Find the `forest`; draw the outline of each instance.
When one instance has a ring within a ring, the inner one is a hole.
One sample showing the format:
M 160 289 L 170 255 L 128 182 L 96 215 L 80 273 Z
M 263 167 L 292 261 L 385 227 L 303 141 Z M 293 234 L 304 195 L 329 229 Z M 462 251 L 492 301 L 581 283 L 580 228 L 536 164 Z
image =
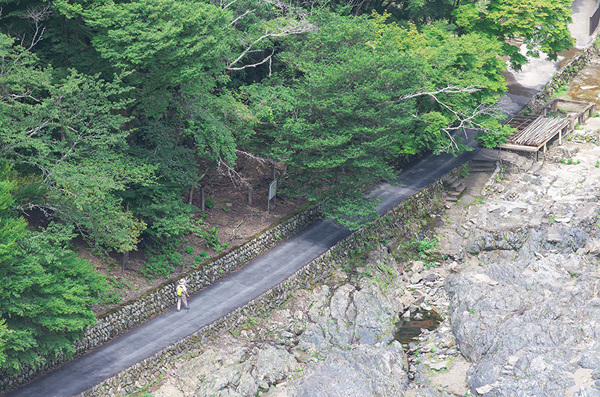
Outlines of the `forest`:
M 76 236 L 104 252 L 126 254 L 133 251 L 177 245 L 183 237 L 200 229 L 196 208 L 183 199 L 190 190 L 207 185 L 214 174 L 227 173 L 243 181 L 244 173 L 236 168 L 236 159 L 285 164 L 283 194 L 323 202 L 327 218 L 355 229 L 376 217 L 375 202 L 362 197 L 365 190 L 382 180 L 394 179 L 405 160 L 425 152 L 456 153 L 467 149 L 461 141 L 466 129 L 476 129 L 480 145 L 493 148 L 511 133 L 493 106 L 507 88 L 502 73 L 508 65 L 517 70 L 532 56 L 548 55 L 552 59 L 574 44 L 566 25 L 571 21 L 570 0 L 361 0 L 0 0 L 0 348 L 0 372 L 17 373 L 25 366 L 38 367 L 53 357 L 73 354 L 71 344 L 95 318 L 89 306 L 102 300 L 107 281 L 71 249 Z M 43 227 L 27 224 L 32 211 L 44 218 Z

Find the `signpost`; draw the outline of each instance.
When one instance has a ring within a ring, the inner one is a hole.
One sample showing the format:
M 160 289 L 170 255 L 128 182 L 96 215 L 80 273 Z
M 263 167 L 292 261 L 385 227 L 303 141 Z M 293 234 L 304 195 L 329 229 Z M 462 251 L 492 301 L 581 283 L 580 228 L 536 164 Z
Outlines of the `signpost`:
M 270 211 L 270 200 L 275 198 L 276 197 L 277 183 L 277 179 L 275 179 L 269 184 L 268 197 L 268 215 Z M 274 200 L 274 207 L 275 209 L 276 201 L 276 200 Z

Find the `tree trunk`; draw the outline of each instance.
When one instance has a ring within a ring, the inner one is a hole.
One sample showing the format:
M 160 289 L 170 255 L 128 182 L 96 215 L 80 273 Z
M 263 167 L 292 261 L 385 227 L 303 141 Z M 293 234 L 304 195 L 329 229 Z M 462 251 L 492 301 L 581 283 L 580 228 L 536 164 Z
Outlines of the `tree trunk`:
M 126 271 L 128 268 L 128 266 L 130 258 L 130 251 L 127 251 L 123 253 L 122 260 L 122 267 L 123 271 Z M 129 202 L 127 202 L 126 205 L 126 212 L 129 212 Z
M 192 186 L 190 190 L 189 199 L 189 203 L 187 204 L 192 205 L 193 201 L 193 199 L 194 187 Z
M 124 271 L 128 270 L 128 266 L 130 259 L 130 251 L 127 251 L 123 253 L 122 260 L 122 267 Z

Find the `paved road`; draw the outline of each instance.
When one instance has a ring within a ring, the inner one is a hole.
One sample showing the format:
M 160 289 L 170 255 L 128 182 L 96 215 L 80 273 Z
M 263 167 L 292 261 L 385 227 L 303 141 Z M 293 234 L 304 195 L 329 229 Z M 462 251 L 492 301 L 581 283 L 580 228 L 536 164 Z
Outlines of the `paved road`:
M 8 395 L 12 397 L 32 397 L 73 396 L 86 390 L 198 330 L 252 300 L 289 277 L 305 265 L 326 251 L 338 241 L 350 234 L 349 230 L 321 221 L 316 221 L 304 230 L 248 264 L 243 268 L 193 296 L 189 312 L 183 311 L 179 313 L 173 308 L 101 347 L 37 379 Z M 370 196 L 378 196 L 383 199 L 377 210 L 380 214 L 385 213 L 422 188 L 474 156 L 478 149 L 471 131 L 466 142 L 476 149 L 458 156 L 446 155 L 428 155 L 405 168 L 399 178 L 400 184 L 383 184 L 372 192 Z M 515 75 L 515 84 L 510 86 L 514 91 L 502 99 L 501 106 L 507 114 L 515 114 L 538 89 L 531 88 L 531 78 L 539 79 L 539 75 L 532 77 Z M 547 68 L 547 82 L 555 69 Z M 577 4 L 590 2 L 592 0 L 575 0 Z
M 185 337 L 254 299 L 274 286 L 285 280 L 305 265 L 326 251 L 337 242 L 350 234 L 349 230 L 320 220 L 313 223 L 302 231 L 251 262 L 239 271 L 228 276 L 193 296 L 189 312 L 178 312 L 173 308 L 101 347 L 32 382 L 9 395 L 27 397 L 71 396 L 86 390 Z M 401 174 L 402 185 L 383 184 L 372 193 L 383 198 L 377 210 L 383 214 L 408 197 L 469 159 L 475 154 L 475 150 L 456 157 L 449 155 L 429 155 L 407 167 Z M 476 146 L 471 133 L 469 143 Z

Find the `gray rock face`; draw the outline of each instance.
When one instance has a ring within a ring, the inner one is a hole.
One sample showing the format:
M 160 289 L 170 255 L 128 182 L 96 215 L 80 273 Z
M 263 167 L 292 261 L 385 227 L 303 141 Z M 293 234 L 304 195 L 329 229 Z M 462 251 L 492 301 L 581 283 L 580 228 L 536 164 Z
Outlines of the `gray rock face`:
M 459 235 L 470 254 L 465 260 L 479 266 L 471 266 L 446 279 L 446 290 L 450 299 L 450 321 L 457 345 L 464 356 L 473 363 L 468 373 L 471 392 L 484 396 L 591 396 L 600 393 L 600 384 L 592 373 L 600 374 L 600 297 L 600 276 L 598 272 L 597 244 L 599 233 L 597 203 L 600 180 L 600 174 L 584 167 L 578 169 L 558 164 L 545 164 L 540 175 L 514 174 L 504 184 L 498 195 L 490 197 L 485 205 L 468 208 L 465 217 L 473 220 L 468 228 L 459 228 L 452 232 L 456 242 Z M 572 153 L 578 156 L 597 156 L 599 151 L 596 146 Z
M 290 394 L 305 397 L 385 396 L 403 396 L 408 384 L 408 379 L 403 366 L 404 358 L 404 352 L 399 343 L 395 342 L 390 346 L 380 343 L 373 346 L 358 345 L 354 350 L 336 351 L 330 355 L 322 362 L 309 368 L 297 385 L 288 388 Z
M 172 375 L 156 394 L 162 396 L 251 396 L 263 394 L 273 396 L 403 396 L 408 384 L 404 352 L 399 343 L 392 342 L 394 326 L 404 307 L 400 300 L 405 284 L 401 279 L 390 275 L 389 271 L 398 275 L 398 265 L 382 246 L 370 265 L 369 277 L 359 277 L 349 283 L 347 275 L 341 272 L 333 276 L 331 282 L 306 290 L 299 291 L 290 306 L 272 313 L 270 317 L 257 324 L 253 321 L 238 335 L 222 335 L 215 346 L 211 346 Z M 381 272 L 377 264 L 379 256 L 386 259 L 386 272 Z
M 269 384 L 274 384 L 288 376 L 296 370 L 298 366 L 296 359 L 286 350 L 282 348 L 277 348 L 270 346 L 266 346 L 259 350 L 256 359 L 256 367 L 255 376 L 258 381 L 263 381 Z

